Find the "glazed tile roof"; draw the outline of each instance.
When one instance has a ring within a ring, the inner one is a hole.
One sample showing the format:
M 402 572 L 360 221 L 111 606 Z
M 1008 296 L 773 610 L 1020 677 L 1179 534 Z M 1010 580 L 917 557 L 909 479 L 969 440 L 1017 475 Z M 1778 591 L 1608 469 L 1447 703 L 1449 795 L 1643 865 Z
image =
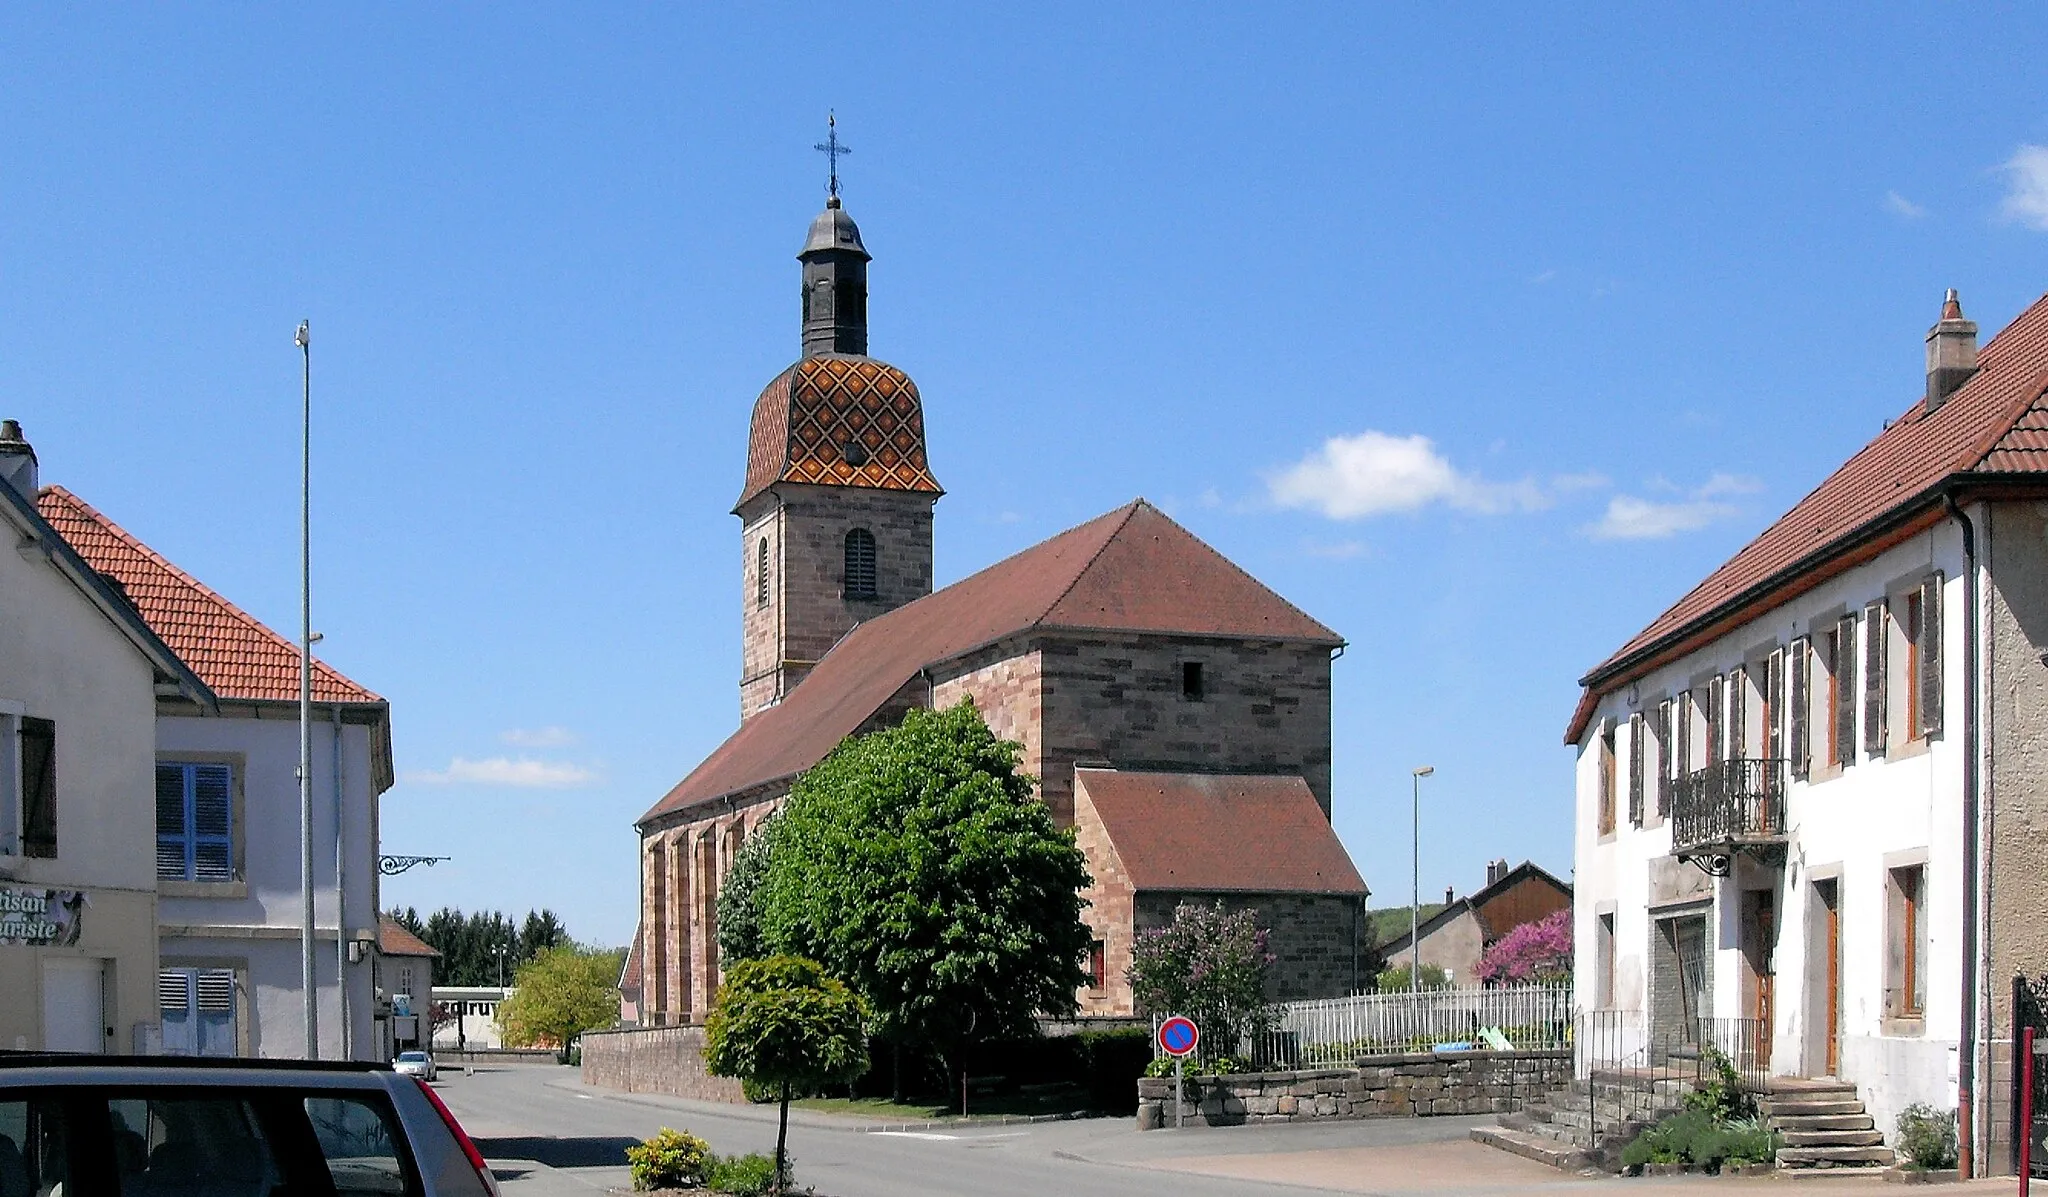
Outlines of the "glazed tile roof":
M 1742 549 L 1580 681 L 1587 689 L 1568 729 L 1567 743 L 1577 743 L 1598 697 L 1654 666 L 1659 654 L 1761 603 L 1827 576 L 1827 567 L 1876 529 L 1935 508 L 1946 488 L 1961 482 L 2048 481 L 2048 307 L 2048 295 L 2037 300 L 1980 349 L 1977 372 L 1931 414 L 1918 399 L 1899 418 Z
M 1296 775 L 1231 775 L 1128 771 L 1076 768 L 1077 818 L 1086 818 L 1083 796 L 1103 826 L 1134 889 L 1163 890 L 1367 894 L 1366 886 L 1304 779 Z
M 385 956 L 422 956 L 439 958 L 441 954 L 399 923 L 389 917 L 382 917 L 379 924 L 379 951 Z
M 793 776 L 817 762 L 927 668 L 1029 630 L 1101 630 L 1249 639 L 1305 641 L 1337 648 L 1343 639 L 1269 589 L 1142 499 L 1049 539 L 933 594 L 861 624 L 843 638 L 780 703 L 757 713 L 643 816 L 642 823 L 685 807 Z
M 779 481 L 932 493 L 943 493 L 928 466 L 921 400 L 915 385 L 903 371 L 870 357 L 830 354 L 807 357 L 779 374 L 761 393 L 753 411 L 746 478 L 737 507 Z
M 169 561 L 62 486 L 44 486 L 36 500 L 39 513 L 91 567 L 116 584 L 149 627 L 221 699 L 297 702 L 299 695 L 299 652 L 297 644 L 279 635 Z M 313 700 L 322 703 L 380 703 L 384 700 L 316 659 L 313 664 Z

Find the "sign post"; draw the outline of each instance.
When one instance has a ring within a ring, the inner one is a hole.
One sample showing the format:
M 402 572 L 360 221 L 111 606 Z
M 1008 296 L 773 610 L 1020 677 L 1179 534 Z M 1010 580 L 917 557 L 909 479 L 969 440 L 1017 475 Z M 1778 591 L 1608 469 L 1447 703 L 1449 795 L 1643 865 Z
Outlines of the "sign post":
M 1157 1032 L 1157 1041 L 1160 1048 L 1175 1060 L 1175 1129 L 1184 1128 L 1184 1093 L 1183 1070 L 1185 1058 L 1194 1052 L 1199 1042 L 1199 1031 L 1193 1020 L 1180 1016 L 1168 1017 L 1161 1023 Z

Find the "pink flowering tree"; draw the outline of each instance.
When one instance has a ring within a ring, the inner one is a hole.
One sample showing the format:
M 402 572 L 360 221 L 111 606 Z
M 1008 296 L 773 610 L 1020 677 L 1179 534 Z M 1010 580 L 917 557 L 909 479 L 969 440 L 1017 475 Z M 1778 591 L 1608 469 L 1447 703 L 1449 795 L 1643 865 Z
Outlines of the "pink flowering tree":
M 1483 954 L 1477 969 L 1478 978 L 1485 984 L 1516 984 L 1546 982 L 1569 977 L 1572 968 L 1573 946 L 1571 910 L 1566 908 L 1537 921 L 1517 926 L 1489 947 Z
M 1229 913 L 1220 901 L 1212 907 L 1182 902 L 1168 925 L 1139 933 L 1127 975 L 1139 1006 L 1156 1015 L 1180 1014 L 1192 1018 L 1201 1030 L 1200 1054 L 1206 1061 L 1235 1053 L 1243 1037 L 1267 1031 L 1273 1018 L 1264 994 L 1267 968 L 1275 959 L 1268 946 L 1268 931 L 1259 927 L 1253 910 Z

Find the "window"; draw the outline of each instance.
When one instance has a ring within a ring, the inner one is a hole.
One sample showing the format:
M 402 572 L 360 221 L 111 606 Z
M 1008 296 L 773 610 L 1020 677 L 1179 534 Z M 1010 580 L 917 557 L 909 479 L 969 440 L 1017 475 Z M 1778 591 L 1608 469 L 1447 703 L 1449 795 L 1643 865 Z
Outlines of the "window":
M 1092 941 L 1089 951 L 1087 968 L 1090 981 L 1090 988 L 1098 991 L 1104 989 L 1106 984 L 1106 967 L 1105 944 L 1103 940 L 1098 939 Z
M 764 607 L 768 605 L 770 596 L 769 556 L 769 542 L 765 536 L 758 541 L 755 575 L 755 599 L 757 607 Z
M 1888 636 L 1887 604 L 1881 602 L 1866 604 L 1864 613 L 1863 698 L 1862 738 L 1864 751 L 1875 758 L 1885 753 L 1887 734 L 1887 689 L 1886 648 Z
M 1761 746 L 1766 760 L 1779 760 L 1784 756 L 1780 718 L 1780 712 L 1785 707 L 1784 688 L 1785 654 L 1783 649 L 1774 649 L 1766 659 L 1761 686 L 1760 711 Z
M 23 855 L 48 859 L 57 857 L 57 809 L 54 723 L 47 719 L 24 717 L 19 720 L 18 746 L 21 786 L 21 838 Z
M 1888 982 L 1886 1008 L 1893 1017 L 1920 1017 L 1924 1015 L 1926 992 L 1927 930 L 1924 910 L 1925 866 L 1917 864 L 1888 870 L 1888 903 L 1890 912 L 1887 961 Z
M 414 969 L 408 965 L 400 965 L 397 971 L 397 980 L 398 988 L 396 992 L 402 993 L 410 996 L 414 994 L 413 984 L 414 978 Z
M 1614 1004 L 1614 977 L 1616 952 L 1615 913 L 1601 913 L 1596 916 L 1597 947 L 1594 997 L 1596 1009 L 1612 1009 Z
M 157 875 L 159 879 L 226 883 L 235 879 L 233 843 L 233 767 L 227 764 L 159 762 L 156 770 Z
M 162 1015 L 163 1048 L 166 1054 L 230 1058 L 238 1054 L 237 1002 L 234 971 L 224 968 L 168 968 L 159 972 L 159 999 Z
M 1616 777 L 1615 726 L 1611 720 L 1603 724 L 1597 748 L 1599 820 L 1598 826 L 1599 836 L 1610 836 L 1615 832 Z
M 844 543 L 844 585 L 846 598 L 871 600 L 877 597 L 877 555 L 875 537 L 865 528 L 856 528 L 847 533 Z
M 1205 682 L 1202 662 L 1182 662 L 1181 671 L 1181 680 L 1182 696 L 1184 700 L 1198 702 L 1205 700 Z
M 1675 710 L 1676 724 L 1674 729 L 1675 741 L 1675 762 L 1673 776 L 1674 781 L 1682 781 L 1690 776 L 1695 729 L 1696 709 L 1692 693 L 1688 690 L 1678 694 Z
M 1708 688 L 1706 709 L 1704 713 L 1703 750 L 1701 755 L 1701 767 L 1710 767 L 1722 759 L 1723 714 L 1725 706 L 1726 678 L 1718 674 L 1711 679 Z
M 1629 731 L 1628 815 L 1630 826 L 1641 827 L 1643 820 L 1645 773 L 1645 736 L 1646 722 L 1640 712 L 1630 716 Z
M 9 1100 L 0 1100 L 0 1184 L 8 1194 L 48 1194 L 72 1191 L 65 1183 L 69 1173 L 64 1099 L 55 1091 L 23 1099 L 18 1093 Z
M 1811 712 L 1811 652 L 1809 638 L 1801 637 L 1793 640 L 1789 649 L 1786 668 L 1789 680 L 1789 751 L 1791 771 L 1794 778 L 1804 779 L 1809 775 L 1811 760 L 1810 716 Z
M 1748 728 L 1749 694 L 1751 683 L 1750 671 L 1746 667 L 1734 670 L 1728 675 L 1726 751 L 1727 760 L 1746 760 L 1750 751 L 1750 740 Z

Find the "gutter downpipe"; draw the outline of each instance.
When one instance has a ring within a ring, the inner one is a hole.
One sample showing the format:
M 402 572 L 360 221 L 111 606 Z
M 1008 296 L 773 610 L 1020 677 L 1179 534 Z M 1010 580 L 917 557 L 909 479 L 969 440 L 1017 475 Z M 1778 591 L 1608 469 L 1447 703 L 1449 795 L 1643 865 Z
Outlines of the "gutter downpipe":
M 1978 905 L 1980 765 L 1980 694 L 1979 559 L 1974 524 L 1952 492 L 1944 496 L 1949 511 L 1960 527 L 1966 561 L 1964 647 L 1965 699 L 1964 703 L 1962 868 L 1963 876 L 1961 1013 L 1958 1052 L 1958 1169 L 1964 1179 L 1975 1177 L 1977 1128 L 1976 1071 L 1979 972 L 1978 967 L 1979 910 Z

